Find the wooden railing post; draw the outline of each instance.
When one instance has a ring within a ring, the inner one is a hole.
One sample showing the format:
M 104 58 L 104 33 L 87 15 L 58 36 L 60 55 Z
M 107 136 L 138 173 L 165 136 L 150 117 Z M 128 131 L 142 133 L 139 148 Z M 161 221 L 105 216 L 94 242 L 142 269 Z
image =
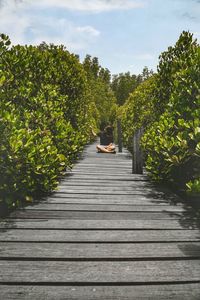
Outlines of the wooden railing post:
M 132 173 L 135 174 L 143 174 L 143 157 L 142 150 L 140 146 L 140 140 L 142 135 L 143 129 L 141 128 L 136 130 L 134 135 L 133 138 L 133 147 L 132 164 Z
M 119 119 L 117 121 L 117 130 L 118 144 L 118 152 L 120 152 L 121 154 L 122 150 L 122 146 L 123 148 L 122 143 L 122 132 L 121 123 Z

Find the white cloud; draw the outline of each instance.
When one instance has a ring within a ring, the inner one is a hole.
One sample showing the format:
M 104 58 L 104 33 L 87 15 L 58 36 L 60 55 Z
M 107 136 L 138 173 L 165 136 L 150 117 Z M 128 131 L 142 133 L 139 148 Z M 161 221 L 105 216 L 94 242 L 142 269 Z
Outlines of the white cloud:
M 29 0 L 24 1 L 18 0 L 5 0 L 0 2 L 0 32 L 2 32 L 9 35 L 13 44 L 38 44 L 44 41 L 48 43 L 63 44 L 71 51 L 76 51 L 87 47 L 91 43 L 97 39 L 100 33 L 96 28 L 88 25 L 84 26 L 80 26 L 71 22 L 64 18 L 60 18 L 56 15 L 46 15 L 43 13 L 38 13 L 39 9 L 36 5 L 37 0 L 33 3 Z
M 39 0 L 35 0 L 35 4 L 36 3 L 38 2 L 40 6 L 45 6 L 60 7 L 65 8 L 71 10 L 76 10 L 85 12 L 98 13 L 107 11 L 118 10 L 122 10 L 133 9 L 141 7 L 143 7 L 145 4 L 144 0 Z
M 150 60 L 154 58 L 154 56 L 152 54 L 148 53 L 142 53 L 140 54 L 134 55 L 133 58 L 139 60 Z
M 83 27 L 79 27 L 75 28 L 77 29 L 77 32 L 84 33 L 88 34 L 92 36 L 99 36 L 100 32 L 91 26 L 85 26 Z
M 52 12 L 52 8 L 61 8 L 65 11 L 69 10 L 90 13 L 97 13 L 115 10 L 119 10 L 134 9 L 138 7 L 142 7 L 147 0 L 0 0 L 0 31 L 9 35 L 13 44 L 36 44 L 44 41 L 59 44 L 61 43 L 67 46 L 69 50 L 74 51 L 85 48 L 96 40 L 100 34 L 99 30 L 87 24 L 80 26 L 77 19 L 76 24 L 64 18 L 60 19 L 56 13 Z
M 15 43 L 20 43 L 23 41 L 23 37 L 24 33 L 28 27 L 29 27 L 30 23 L 29 19 L 21 12 L 21 8 L 25 5 L 20 3 L 20 8 L 19 10 L 17 5 L 15 1 L 5 1 L 5 0 L 0 2 L 1 6 L 0 7 L 0 31 L 3 33 L 9 34 L 10 37 L 12 34 L 12 42 Z
M 34 44 L 38 44 L 45 40 L 46 43 L 63 44 L 66 46 L 68 50 L 74 51 L 79 50 L 85 48 L 88 44 L 93 42 L 100 33 L 99 31 L 94 28 L 90 26 L 78 27 L 72 23 L 64 19 L 59 20 L 52 18 L 46 18 L 44 21 L 43 19 L 40 25 L 41 20 L 36 20 L 38 24 L 35 24 L 33 29 L 31 29 L 33 35 L 31 43 Z M 51 32 L 51 34 L 48 33 Z

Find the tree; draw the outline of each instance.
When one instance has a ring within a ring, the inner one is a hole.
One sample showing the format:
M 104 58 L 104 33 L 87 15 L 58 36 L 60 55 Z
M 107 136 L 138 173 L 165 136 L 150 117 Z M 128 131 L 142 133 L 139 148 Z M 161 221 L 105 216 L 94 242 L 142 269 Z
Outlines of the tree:
M 124 104 L 128 97 L 130 93 L 132 93 L 139 84 L 141 80 L 140 81 L 140 77 L 135 75 L 131 75 L 130 72 L 125 72 L 127 73 L 121 73 L 117 75 L 113 75 L 111 86 L 112 89 L 117 100 L 117 104 L 121 106 L 122 105 Z
M 150 71 L 146 65 L 143 69 L 141 76 L 142 80 L 143 81 L 147 79 L 153 75 L 153 70 L 151 69 Z
M 83 62 L 83 66 L 87 74 L 88 82 L 90 87 L 89 91 L 90 97 L 90 102 L 93 110 L 99 112 L 95 115 L 98 117 L 97 123 L 100 128 L 103 123 L 105 125 L 113 122 L 114 117 L 116 108 L 116 99 L 112 90 L 110 86 L 110 82 L 111 76 L 109 70 L 101 67 L 96 57 L 92 58 L 90 55 L 86 55 L 86 56 Z

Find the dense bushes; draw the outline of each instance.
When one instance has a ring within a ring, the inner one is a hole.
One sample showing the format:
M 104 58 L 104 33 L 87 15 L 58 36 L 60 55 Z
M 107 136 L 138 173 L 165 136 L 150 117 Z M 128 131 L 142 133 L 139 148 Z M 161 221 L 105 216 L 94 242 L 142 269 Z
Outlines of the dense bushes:
M 154 179 L 172 183 L 176 187 L 181 190 L 187 190 L 192 193 L 196 193 L 200 192 L 200 110 L 200 84 L 199 80 L 200 76 L 200 48 L 196 41 L 193 40 L 191 34 L 187 32 L 183 32 L 174 47 L 169 47 L 167 51 L 161 54 L 158 69 L 158 73 L 138 87 L 134 93 L 128 99 L 123 109 L 123 120 L 124 128 L 126 128 L 130 122 L 130 114 L 133 121 L 132 130 L 128 134 L 129 137 L 137 127 L 144 126 L 145 132 L 142 142 L 143 147 L 146 154 L 146 167 Z M 124 139 L 127 140 L 127 135 Z
M 92 100 L 86 73 L 77 56 L 71 54 L 62 46 L 47 45 L 44 43 L 37 47 L 29 46 L 16 46 L 10 47 L 10 42 L 8 37 L 2 34 L 0 41 L 0 130 L 1 137 L 0 158 L 0 202 L 6 202 L 9 207 L 17 205 L 22 201 L 28 201 L 40 194 L 55 189 L 58 180 L 67 167 L 71 166 L 73 160 L 86 142 L 90 140 L 92 136 L 91 132 L 98 120 L 95 104 Z
M 153 120 L 154 116 L 152 113 L 153 111 L 153 101 L 155 92 L 156 80 L 156 75 L 154 75 L 149 78 L 141 83 L 129 97 L 126 102 L 125 105 L 119 108 L 119 114 L 122 121 L 122 126 L 123 136 L 124 142 L 127 147 L 131 148 L 132 140 L 135 130 L 145 126 L 145 127 Z
M 48 45 L 44 43 L 39 46 L 10 46 L 9 38 L 1 34 L 0 43 L 0 130 L 1 137 L 0 156 L 0 202 L 6 203 L 9 207 L 17 205 L 23 201 L 30 201 L 39 194 L 49 192 L 55 189 L 59 178 L 77 155 L 85 143 L 91 140 L 93 133 L 100 125 L 114 122 L 116 115 L 116 99 L 111 88 L 109 71 L 100 66 L 97 58 L 86 57 L 82 65 L 77 56 L 69 53 L 63 46 Z M 134 132 L 138 128 L 143 127 L 145 131 L 142 141 L 146 159 L 146 167 L 154 179 L 167 181 L 181 189 L 196 193 L 200 193 L 200 123 L 199 119 L 200 111 L 200 47 L 189 32 L 183 32 L 179 39 L 174 47 L 169 47 L 167 51 L 161 54 L 157 74 L 140 78 L 141 83 L 135 89 L 118 112 L 121 117 L 125 143 L 128 145 Z

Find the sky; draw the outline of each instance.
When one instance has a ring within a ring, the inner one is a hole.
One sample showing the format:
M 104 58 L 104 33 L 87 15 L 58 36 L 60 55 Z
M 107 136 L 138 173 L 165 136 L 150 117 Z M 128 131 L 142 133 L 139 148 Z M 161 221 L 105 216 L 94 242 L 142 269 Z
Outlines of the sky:
M 66 46 L 67 50 L 79 55 L 82 61 L 87 53 L 98 58 L 101 66 L 110 70 L 112 74 L 116 74 L 129 71 L 133 74 L 140 74 L 145 66 L 156 71 L 158 63 L 158 58 L 161 52 L 167 50 L 168 46 L 173 46 L 183 30 L 190 31 L 200 42 L 200 0 L 0 0 L 0 33 L 5 33 L 9 36 L 13 44 L 28 44 L 37 45 L 44 41 L 47 43 L 61 44 Z

